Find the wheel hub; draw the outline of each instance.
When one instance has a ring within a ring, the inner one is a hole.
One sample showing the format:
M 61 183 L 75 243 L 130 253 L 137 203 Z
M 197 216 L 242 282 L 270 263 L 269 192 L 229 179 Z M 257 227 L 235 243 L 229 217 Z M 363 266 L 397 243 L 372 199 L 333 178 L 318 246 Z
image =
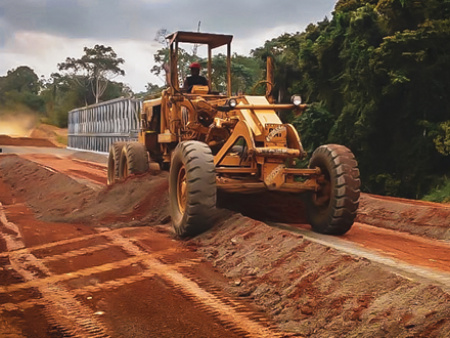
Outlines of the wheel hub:
M 127 178 L 129 176 L 128 167 L 128 163 L 129 162 L 125 161 L 124 162 L 122 173 L 122 177 L 125 178 Z
M 186 171 L 184 166 L 182 166 L 179 171 L 178 173 L 177 188 L 177 197 L 178 205 L 180 212 L 184 214 L 185 213 L 187 196 L 187 188 L 186 175 Z
M 328 205 L 329 202 L 331 198 L 331 182 L 327 179 L 323 178 L 325 179 L 319 181 L 319 188 L 317 192 L 313 194 L 313 200 L 312 198 L 314 205 L 315 205 L 319 207 Z

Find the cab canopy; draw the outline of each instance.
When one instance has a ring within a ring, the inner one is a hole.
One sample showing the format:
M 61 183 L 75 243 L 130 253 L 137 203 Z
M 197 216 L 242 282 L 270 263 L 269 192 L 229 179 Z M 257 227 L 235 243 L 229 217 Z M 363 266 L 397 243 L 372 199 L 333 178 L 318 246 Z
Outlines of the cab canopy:
M 208 45 L 212 49 L 231 43 L 233 36 L 229 35 L 215 34 L 206 33 L 190 32 L 178 31 L 166 37 L 170 42 L 170 44 L 177 42 L 185 43 L 202 44 Z
M 206 33 L 192 32 L 180 31 L 173 33 L 165 38 L 169 40 L 170 48 L 170 84 L 173 89 L 179 90 L 178 71 L 178 43 L 185 43 L 208 45 L 208 78 L 211 79 L 212 70 L 211 66 L 212 62 L 212 49 L 227 45 L 227 86 L 228 96 L 231 96 L 231 43 L 233 36 L 231 35 L 227 35 Z

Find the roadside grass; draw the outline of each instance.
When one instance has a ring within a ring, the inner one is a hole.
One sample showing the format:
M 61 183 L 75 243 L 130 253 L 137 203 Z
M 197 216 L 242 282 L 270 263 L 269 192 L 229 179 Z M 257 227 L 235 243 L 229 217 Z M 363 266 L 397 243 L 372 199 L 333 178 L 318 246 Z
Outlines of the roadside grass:
M 423 200 L 427 201 L 445 203 L 450 203 L 450 178 L 448 177 L 444 177 L 442 182 L 433 189 L 430 192 L 430 193 L 423 197 Z
M 68 137 L 66 136 L 60 135 L 56 135 L 56 141 L 59 143 L 67 146 L 68 142 Z

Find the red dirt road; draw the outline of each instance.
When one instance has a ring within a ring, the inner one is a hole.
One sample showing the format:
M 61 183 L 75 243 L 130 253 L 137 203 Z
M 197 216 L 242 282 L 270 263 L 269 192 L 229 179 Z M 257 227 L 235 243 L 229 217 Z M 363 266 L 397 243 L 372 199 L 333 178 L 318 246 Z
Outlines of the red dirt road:
M 0 207 L 2 242 L 0 277 L 0 335 L 14 337 L 129 337 L 238 337 L 244 335 L 271 337 L 277 335 L 256 308 L 241 300 L 234 298 L 222 290 L 228 288 L 228 283 L 205 259 L 166 234 L 166 229 L 134 228 L 116 230 L 98 229 L 82 224 L 72 224 L 45 222 L 35 219 L 33 212 L 12 194 L 5 184 L 0 184 L 0 196 L 5 196 Z
M 349 233 L 342 237 L 354 243 L 358 243 L 367 248 L 378 251 L 382 254 L 395 258 L 414 265 L 427 267 L 442 271 L 450 272 L 450 245 L 446 243 L 396 231 L 380 228 L 360 223 L 355 223 Z
M 382 254 L 413 264 L 450 272 L 450 244 L 403 232 L 378 227 L 356 222 L 351 231 L 341 238 L 361 245 L 372 250 L 376 250 Z M 106 165 L 104 165 L 67 158 L 57 157 L 50 155 L 36 154 L 38 155 L 23 155 L 22 157 L 77 179 L 88 179 L 106 186 Z M 418 206 L 430 209 L 430 214 L 435 213 L 434 209 L 439 208 L 441 213 L 441 222 L 440 226 L 448 231 L 450 230 L 450 205 L 443 205 L 425 202 L 368 195 L 363 194 L 363 199 L 372 199 L 371 209 L 379 201 L 390 202 L 390 213 L 394 213 L 396 209 L 406 209 L 407 205 L 411 210 Z M 309 230 L 309 225 L 297 225 Z
M 40 138 L 18 137 L 11 137 L 7 135 L 0 134 L 0 145 L 19 146 L 23 146 L 46 147 L 56 147 L 55 143 L 46 138 Z
M 389 257 L 392 257 L 410 264 L 436 269 L 442 271 L 450 272 L 450 243 L 449 239 L 450 231 L 450 205 L 447 205 L 402 199 L 362 194 L 361 200 L 363 201 L 357 220 L 363 220 L 369 218 L 365 215 L 369 209 L 371 223 L 356 222 L 348 233 L 340 238 Z M 312 228 L 308 224 L 295 222 L 294 219 L 300 219 L 305 222 L 302 206 L 299 200 L 293 199 L 286 205 L 275 195 L 267 194 L 263 196 L 232 196 L 232 200 L 227 200 L 226 204 L 234 210 L 238 211 L 249 217 L 263 221 L 287 223 L 294 227 L 310 230 Z M 397 220 L 397 213 L 406 212 L 412 213 L 417 212 L 420 206 L 421 216 L 424 220 L 411 225 L 407 223 L 402 226 Z M 267 204 L 267 201 L 273 201 L 270 208 L 262 209 L 261 205 Z M 387 217 L 386 213 L 394 216 Z M 429 224 L 431 219 L 434 224 Z M 434 239 L 437 236 L 439 240 Z
M 383 267 L 310 242 L 295 234 L 269 227 L 254 219 L 290 222 L 301 212 L 301 205 L 281 203 L 270 210 L 262 210 L 256 199 L 237 199 L 227 206 L 254 218 L 250 219 L 228 211 L 220 211 L 218 224 L 213 230 L 189 241 L 174 240 L 167 218 L 166 174 L 162 173 L 132 178 L 113 187 L 106 187 L 106 166 L 73 158 L 38 154 L 16 156 L 0 154 L 0 336 L 21 337 L 243 337 L 272 337 L 277 335 L 391 337 L 445 337 L 450 330 L 450 295 L 441 287 L 400 277 Z M 442 273 L 449 273 L 450 246 L 448 242 L 450 208 L 446 206 L 364 195 L 358 223 L 341 239 L 396 260 Z M 410 215 L 410 223 L 395 222 L 398 212 Z M 275 215 L 280 216 L 280 209 L 284 220 L 273 219 Z M 306 229 L 310 227 L 302 224 L 297 226 Z
M 425 267 L 445 272 L 450 272 L 450 243 L 431 239 L 424 237 L 365 224 L 363 223 L 355 222 L 350 231 L 339 238 L 347 241 L 356 244 L 385 256 L 394 258 L 400 261 L 417 266 Z M 306 224 L 290 224 L 294 227 L 310 230 L 310 226 Z

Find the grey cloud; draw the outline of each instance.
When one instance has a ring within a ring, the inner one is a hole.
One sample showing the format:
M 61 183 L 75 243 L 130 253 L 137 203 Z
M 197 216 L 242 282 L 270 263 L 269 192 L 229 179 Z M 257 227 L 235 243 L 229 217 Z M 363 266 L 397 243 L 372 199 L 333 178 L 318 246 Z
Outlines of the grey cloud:
M 193 31 L 197 29 L 198 20 L 202 22 L 201 31 L 206 32 L 232 34 L 235 38 L 232 49 L 244 54 L 253 49 L 263 45 L 262 39 L 276 38 L 273 32 L 282 32 L 287 26 L 294 31 L 302 31 L 308 23 L 320 21 L 333 10 L 336 0 L 0 0 L 0 76 L 8 70 L 24 64 L 28 65 L 39 73 L 48 75 L 57 70 L 55 65 L 67 57 L 80 55 L 85 40 L 92 44 L 99 43 L 112 45 L 119 56 L 124 57 L 127 74 L 123 81 L 130 84 L 136 90 L 142 90 L 148 81 L 156 82 L 155 77 L 148 71 L 152 67 L 153 55 L 160 46 L 154 40 L 157 30 L 165 28 L 170 32 L 181 30 Z M 14 34 L 20 32 L 32 32 L 37 34 Z
M 105 40 L 130 39 L 152 41 L 156 31 L 161 28 L 166 28 L 170 31 L 181 30 L 196 30 L 198 20 L 202 22 L 202 30 L 206 31 L 231 34 L 244 38 L 248 37 L 255 33 L 281 25 L 287 25 L 298 24 L 298 31 L 302 30 L 307 23 L 319 21 L 333 9 L 335 1 L 331 0 L 230 0 L 226 1 L 188 0 L 147 1 L 141 0 L 130 1 L 120 0 L 93 0 L 89 1 L 81 0 L 0 0 L 0 18 L 12 31 L 21 30 L 29 30 L 72 38 L 96 38 Z

